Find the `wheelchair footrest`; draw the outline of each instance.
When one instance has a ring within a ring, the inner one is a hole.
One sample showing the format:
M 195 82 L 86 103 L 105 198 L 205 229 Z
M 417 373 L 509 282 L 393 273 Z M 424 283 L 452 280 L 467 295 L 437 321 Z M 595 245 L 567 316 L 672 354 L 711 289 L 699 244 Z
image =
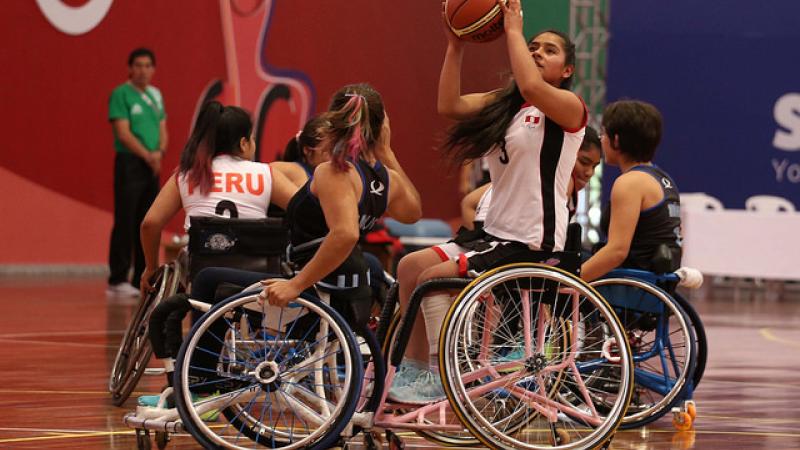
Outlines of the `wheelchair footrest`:
M 127 426 L 131 428 L 157 431 L 171 433 L 181 433 L 185 432 L 182 422 L 179 420 L 172 420 L 150 419 L 140 416 L 133 412 L 125 415 L 122 422 Z
M 152 376 L 153 375 L 161 375 L 165 374 L 166 370 L 165 368 L 145 368 L 144 375 Z

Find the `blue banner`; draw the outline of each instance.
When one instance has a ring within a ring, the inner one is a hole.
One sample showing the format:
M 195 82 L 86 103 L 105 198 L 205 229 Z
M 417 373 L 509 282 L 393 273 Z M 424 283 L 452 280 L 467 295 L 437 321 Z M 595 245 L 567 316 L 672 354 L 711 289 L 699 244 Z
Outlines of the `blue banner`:
M 774 195 L 787 198 L 800 210 L 800 42 L 800 0 L 773 0 L 766 2 L 739 0 L 704 2 L 693 0 L 613 0 L 611 4 L 607 84 L 607 99 L 635 98 L 654 103 L 664 115 L 664 136 L 654 161 L 673 176 L 681 192 L 704 192 L 720 199 L 726 208 L 743 209 L 747 198 L 754 195 Z M 611 170 L 603 183 L 608 186 L 618 172 Z

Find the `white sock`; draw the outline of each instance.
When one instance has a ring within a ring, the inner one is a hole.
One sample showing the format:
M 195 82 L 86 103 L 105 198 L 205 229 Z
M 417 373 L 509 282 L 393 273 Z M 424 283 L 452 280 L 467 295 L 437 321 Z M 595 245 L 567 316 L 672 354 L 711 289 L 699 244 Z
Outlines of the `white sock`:
M 431 370 L 438 371 L 438 344 L 441 326 L 448 311 L 451 305 L 452 300 L 450 294 L 438 294 L 423 298 L 421 308 L 424 317 L 427 337 L 428 338 Z
M 169 357 L 164 359 L 163 358 L 163 362 L 166 372 L 174 372 L 174 362 L 175 362 L 174 358 Z

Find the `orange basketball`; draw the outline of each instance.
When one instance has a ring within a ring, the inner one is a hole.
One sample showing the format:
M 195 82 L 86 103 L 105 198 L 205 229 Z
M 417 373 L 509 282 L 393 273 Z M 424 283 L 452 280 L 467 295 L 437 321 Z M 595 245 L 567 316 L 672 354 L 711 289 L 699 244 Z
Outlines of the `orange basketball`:
M 455 35 L 463 40 L 479 43 L 492 41 L 504 33 L 502 9 L 496 0 L 446 0 L 445 13 L 448 24 Z

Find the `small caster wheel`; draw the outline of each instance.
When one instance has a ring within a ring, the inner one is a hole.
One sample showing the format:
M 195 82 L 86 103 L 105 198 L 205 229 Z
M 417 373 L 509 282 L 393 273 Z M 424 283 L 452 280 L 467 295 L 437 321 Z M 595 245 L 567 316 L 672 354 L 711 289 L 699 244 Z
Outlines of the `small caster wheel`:
M 696 421 L 697 413 L 695 401 L 687 400 L 684 405 L 684 408 L 687 413 L 691 416 L 693 422 Z
M 693 425 L 693 421 L 689 413 L 680 410 L 680 408 L 673 408 L 672 411 L 673 418 L 672 421 L 673 425 L 677 430 L 682 431 L 687 431 L 691 429 Z
M 149 433 L 147 430 L 137 429 L 136 432 L 137 450 L 151 450 L 151 445 Z
M 164 450 L 166 447 L 170 439 L 169 434 L 166 432 L 157 432 L 159 431 L 155 432 L 155 439 L 157 447 L 160 450 Z

